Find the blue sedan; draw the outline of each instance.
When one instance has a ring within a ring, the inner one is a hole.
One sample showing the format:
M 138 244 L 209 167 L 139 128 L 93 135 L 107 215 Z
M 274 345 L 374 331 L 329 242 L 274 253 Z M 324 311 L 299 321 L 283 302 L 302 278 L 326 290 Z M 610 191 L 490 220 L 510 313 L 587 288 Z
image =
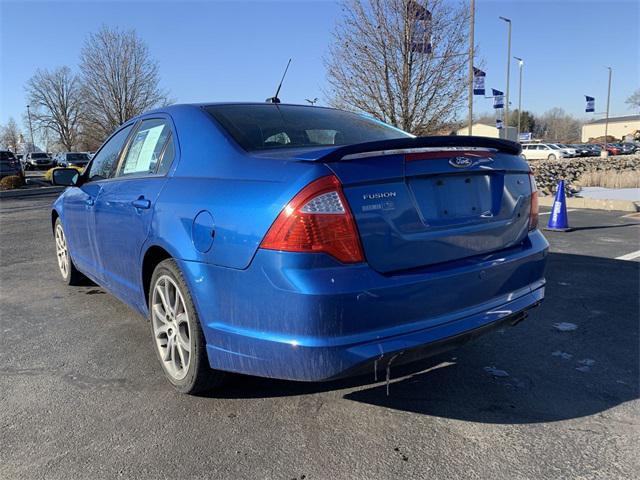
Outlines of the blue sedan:
M 51 218 L 60 273 L 68 285 L 91 279 L 148 318 L 157 357 L 169 382 L 180 392 L 193 393 L 219 385 L 226 371 L 300 381 L 322 381 L 385 369 L 451 348 L 498 326 L 517 323 L 544 298 L 544 273 L 548 244 L 538 229 L 537 188 L 516 143 L 480 137 L 416 137 L 366 116 L 328 108 L 268 103 L 219 103 L 196 105 L 176 105 L 152 111 L 126 122 L 105 142 L 82 174 L 73 169 L 56 169 L 52 182 L 68 187 L 53 204 Z

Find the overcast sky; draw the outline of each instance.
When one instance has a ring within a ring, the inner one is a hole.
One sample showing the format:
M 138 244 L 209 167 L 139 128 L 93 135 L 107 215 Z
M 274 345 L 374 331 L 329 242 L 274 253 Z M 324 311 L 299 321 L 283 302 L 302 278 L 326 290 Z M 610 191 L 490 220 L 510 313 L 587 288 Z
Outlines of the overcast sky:
M 103 24 L 135 29 L 148 45 L 153 56 L 159 61 L 163 87 L 167 88 L 176 102 L 222 101 L 232 100 L 261 101 L 272 96 L 288 57 L 293 61 L 280 96 L 285 102 L 304 103 L 306 98 L 324 97 L 325 73 L 323 62 L 340 9 L 338 3 L 326 1 L 187 2 L 165 1 L 122 2 L 118 1 L 42 2 L 0 0 L 0 124 L 12 116 L 20 122 L 27 103 L 23 86 L 37 68 L 53 68 L 64 64 L 76 69 L 80 48 L 86 35 Z M 540 114 L 553 107 L 560 107 L 581 118 L 594 118 L 584 113 L 584 93 L 596 97 L 596 112 L 603 112 L 606 104 L 607 66 L 613 66 L 613 79 L 611 115 L 636 114 L 624 102 L 634 89 L 640 88 L 640 1 L 497 1 L 477 0 L 476 40 L 486 67 L 488 88 L 504 89 L 506 80 L 506 25 L 496 17 L 501 15 L 511 18 L 513 23 L 512 54 L 525 58 L 523 108 Z M 517 67 L 512 62 L 511 107 L 517 106 Z M 491 112 L 491 100 L 475 98 L 476 113 Z

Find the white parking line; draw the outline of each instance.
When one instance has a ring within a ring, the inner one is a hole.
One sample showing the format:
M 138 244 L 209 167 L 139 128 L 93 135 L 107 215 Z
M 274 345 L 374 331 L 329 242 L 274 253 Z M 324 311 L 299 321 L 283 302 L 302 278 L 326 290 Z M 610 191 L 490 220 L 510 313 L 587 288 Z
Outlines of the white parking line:
M 636 258 L 640 257 L 640 250 L 638 250 L 622 256 L 616 257 L 616 259 L 621 260 L 632 260 Z
M 539 215 L 547 215 L 551 214 L 551 212 L 540 212 Z M 568 212 L 576 211 L 578 209 L 567 209 L 567 213 Z

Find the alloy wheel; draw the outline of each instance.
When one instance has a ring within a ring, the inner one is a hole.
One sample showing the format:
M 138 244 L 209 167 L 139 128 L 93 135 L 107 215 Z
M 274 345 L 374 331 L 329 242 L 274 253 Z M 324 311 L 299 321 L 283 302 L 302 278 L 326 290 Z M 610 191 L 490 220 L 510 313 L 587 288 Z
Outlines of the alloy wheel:
M 175 380 L 182 380 L 188 373 L 191 357 L 191 348 L 189 319 L 183 296 L 176 282 L 167 275 L 162 275 L 157 280 L 154 287 L 151 303 L 152 315 L 152 324 L 155 342 L 166 372 Z
M 55 232 L 56 250 L 58 265 L 63 278 L 67 278 L 69 274 L 69 255 L 64 232 L 61 223 L 56 226 Z

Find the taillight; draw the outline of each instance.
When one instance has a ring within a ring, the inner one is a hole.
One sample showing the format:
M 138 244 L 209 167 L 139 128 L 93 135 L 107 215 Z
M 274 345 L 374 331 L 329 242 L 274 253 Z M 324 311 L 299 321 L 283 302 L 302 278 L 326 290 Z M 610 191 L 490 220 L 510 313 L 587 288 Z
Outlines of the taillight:
M 340 181 L 332 175 L 315 180 L 300 191 L 284 208 L 270 228 L 261 244 L 261 248 L 281 251 L 314 253 L 321 252 L 327 253 L 343 263 L 356 263 L 364 261 L 360 240 L 354 220 L 341 188 Z
M 529 172 L 529 177 L 531 189 L 531 202 L 530 209 L 529 226 L 529 230 L 533 230 L 538 227 L 539 219 L 539 213 L 538 191 L 537 187 L 533 173 Z

